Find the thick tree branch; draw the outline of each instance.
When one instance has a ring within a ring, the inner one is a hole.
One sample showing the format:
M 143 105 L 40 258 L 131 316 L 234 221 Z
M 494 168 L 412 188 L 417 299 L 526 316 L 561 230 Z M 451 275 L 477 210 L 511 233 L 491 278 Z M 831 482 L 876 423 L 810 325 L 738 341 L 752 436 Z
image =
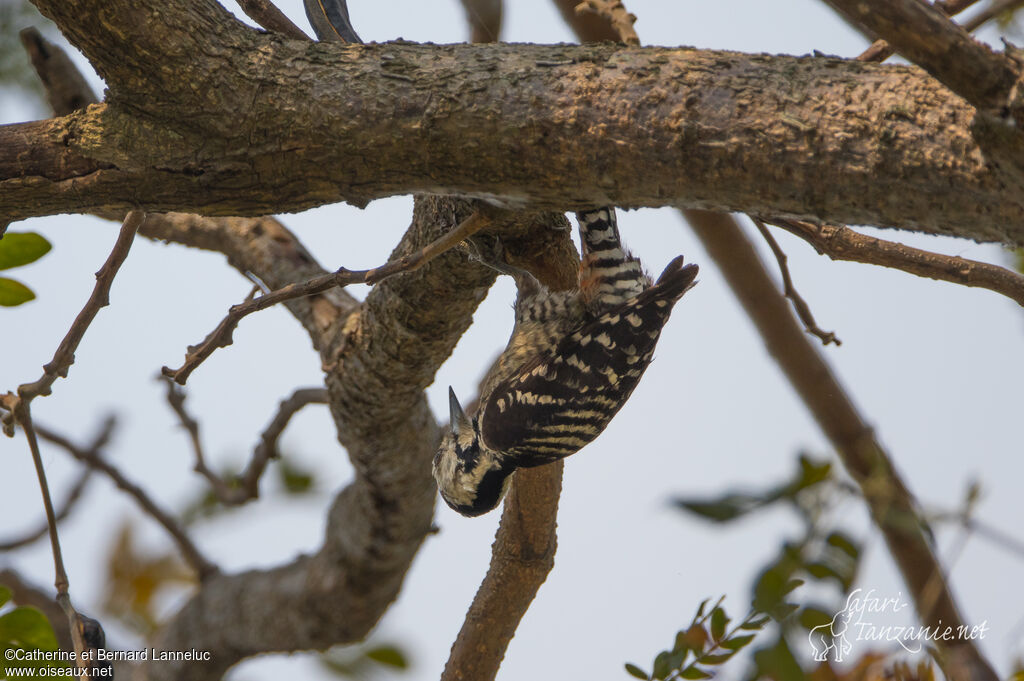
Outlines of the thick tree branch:
M 940 9 L 920 0 L 825 0 L 837 11 L 872 37 L 885 39 L 892 48 L 909 60 L 919 65 L 941 82 L 983 112 L 995 117 L 1019 116 L 1021 103 L 1017 85 L 1020 78 L 1020 65 L 1006 55 L 994 52 L 986 45 L 976 40 L 963 28 L 954 23 Z
M 516 472 L 515 483 L 506 498 L 500 526 L 492 549 L 492 558 L 487 575 L 470 608 L 441 677 L 441 681 L 483 681 L 495 677 L 519 623 L 553 566 L 556 546 L 555 517 L 561 486 L 563 462 L 534 469 L 522 469 Z
M 514 204 L 563 209 L 614 203 L 625 207 L 683 205 L 819 220 L 891 226 L 1024 244 L 1024 190 L 1005 138 L 974 137 L 974 109 L 911 67 L 861 65 L 829 59 L 752 56 L 727 53 L 614 46 L 451 46 L 310 44 L 251 31 L 205 1 L 182 4 L 87 0 L 73 12 L 54 0 L 39 0 L 106 76 L 112 93 L 107 105 L 61 119 L 0 128 L 0 213 L 15 218 L 62 211 L 121 208 L 136 200 L 151 210 L 189 209 L 219 215 L 301 209 L 339 199 L 361 204 L 376 197 L 420 191 L 496 197 Z M 136 23 L 125 28 L 134 41 L 111 41 L 107 33 L 119 8 Z M 217 60 L 194 60 L 192 54 L 221 54 Z M 566 195 L 564 177 L 574 177 L 572 195 Z M 941 211 L 929 197 L 942 193 Z
M 941 568 L 926 537 L 916 503 L 897 473 L 888 455 L 820 353 L 808 339 L 790 311 L 785 298 L 779 293 L 752 245 L 732 216 L 701 211 L 686 211 L 686 218 L 720 269 L 737 298 L 758 329 L 768 349 L 837 452 L 849 474 L 860 487 L 868 507 L 912 595 L 921 623 L 931 627 L 959 626 L 963 622 Z M 945 676 L 953 681 L 996 681 L 998 677 L 970 640 L 957 640 L 950 643 L 935 641 Z

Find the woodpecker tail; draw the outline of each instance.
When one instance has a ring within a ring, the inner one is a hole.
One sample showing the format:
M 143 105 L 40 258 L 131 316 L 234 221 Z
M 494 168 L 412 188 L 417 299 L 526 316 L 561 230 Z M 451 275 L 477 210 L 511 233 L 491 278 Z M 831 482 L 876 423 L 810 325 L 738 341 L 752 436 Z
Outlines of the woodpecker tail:
M 583 255 L 580 274 L 580 288 L 585 302 L 592 311 L 599 314 L 615 307 L 638 295 L 651 285 L 650 278 L 644 273 L 640 261 L 625 250 L 621 243 L 617 222 L 613 208 L 603 208 L 595 210 L 577 213 Z
M 655 284 L 647 293 L 655 298 L 668 300 L 674 304 L 684 293 L 695 285 L 699 267 L 695 264 L 684 265 L 684 258 L 680 255 L 673 259 L 665 268 Z

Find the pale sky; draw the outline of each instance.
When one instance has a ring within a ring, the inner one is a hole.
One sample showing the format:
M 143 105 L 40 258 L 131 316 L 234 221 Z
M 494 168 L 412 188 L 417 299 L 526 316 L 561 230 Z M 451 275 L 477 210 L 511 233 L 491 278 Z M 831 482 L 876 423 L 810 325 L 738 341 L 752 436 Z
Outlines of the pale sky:
M 656 361 L 625 408 L 596 442 L 568 460 L 558 523 L 559 541 L 555 567 L 511 643 L 499 678 L 625 679 L 624 661 L 645 666 L 687 624 L 701 599 L 726 594 L 730 615 L 745 612 L 755 571 L 800 530 L 795 517 L 780 509 L 722 529 L 687 518 L 667 506 L 673 495 L 713 495 L 734 487 L 760 489 L 791 474 L 799 450 L 832 458 L 832 452 L 677 212 L 666 209 L 619 213 L 624 240 L 655 274 L 678 252 L 702 266 L 700 283 L 677 307 L 657 350 Z M 1014 520 L 1021 517 L 1024 309 L 992 292 L 925 280 L 892 270 L 828 260 L 788 234 L 779 234 L 795 281 L 823 328 L 836 330 L 844 344 L 824 351 L 925 508 L 953 509 L 972 479 L 982 483 L 979 519 L 1024 539 Z M 180 509 L 203 484 L 191 470 L 191 453 L 154 380 L 161 365 L 179 365 L 187 345 L 198 342 L 251 286 L 217 255 L 138 240 L 115 283 L 110 307 L 102 311 L 85 338 L 69 377 L 33 405 L 36 419 L 84 442 L 104 415 L 115 411 L 122 421 L 110 457 L 170 509 Z M 239 464 L 282 398 L 295 388 L 321 384 L 319 361 L 303 331 L 283 309 L 272 309 L 243 321 L 231 348 L 217 352 L 188 382 L 189 403 L 202 422 L 207 451 L 216 461 Z M 409 679 L 436 679 L 487 566 L 499 512 L 468 520 L 437 504 L 440 534 L 428 538 L 407 577 L 402 593 L 371 638 L 399 641 L 413 656 Z M 867 44 L 818 1 L 630 1 L 643 43 L 771 53 L 855 55 Z M 197 527 L 193 535 L 208 555 L 228 570 L 277 565 L 320 545 L 325 507 L 352 474 L 323 407 L 310 407 L 292 422 L 282 445 L 300 464 L 316 468 L 321 493 L 298 501 L 273 496 Z M 115 237 L 115 225 L 89 217 L 59 216 L 13 224 L 11 230 L 39 230 L 55 245 L 49 256 L 15 273 L 40 295 L 31 305 L 1 311 L 0 391 L 35 378 L 80 308 Z M 981 648 L 1003 676 L 1024 651 L 1024 592 L 1018 587 L 1022 559 L 976 536 L 954 555 L 957 532 L 941 529 L 938 542 L 967 621 L 990 626 Z M 282 217 L 327 269 L 381 265 L 411 220 L 410 197 L 376 201 L 364 210 L 338 205 Z M 95 481 L 82 508 L 61 530 L 75 601 L 93 615 L 102 593 L 102 558 L 126 515 L 150 546 L 165 549 L 167 537 L 106 481 Z M 503 277 L 480 308 L 474 324 L 427 392 L 436 415 L 446 421 L 447 386 L 469 396 L 511 330 L 514 286 Z M 462 7 L 456 2 L 352 2 L 352 21 L 364 40 L 464 41 L 466 34 Z M 24 439 L 0 439 L 7 484 L 0 502 L 3 537 L 37 524 L 43 511 Z M 868 545 L 858 586 L 891 596 L 906 592 L 863 508 L 851 502 L 835 520 Z M 574 39 L 547 1 L 507 2 L 504 39 L 513 42 L 566 42 Z M 260 657 L 236 667 L 232 679 L 270 679 L 288 673 L 317 679 L 318 667 L 310 655 Z M 871 233 L 941 252 L 1004 263 L 1009 259 L 999 246 L 881 230 Z M 40 584 L 52 584 L 52 561 L 43 543 L 3 558 Z M 50 449 L 43 454 L 58 499 L 77 470 L 62 452 Z M 24 102 L 0 101 L 0 123 L 34 117 Z M 124 630 L 109 623 L 107 636 L 126 648 L 135 645 Z M 299 0 L 279 3 L 297 23 L 307 26 Z

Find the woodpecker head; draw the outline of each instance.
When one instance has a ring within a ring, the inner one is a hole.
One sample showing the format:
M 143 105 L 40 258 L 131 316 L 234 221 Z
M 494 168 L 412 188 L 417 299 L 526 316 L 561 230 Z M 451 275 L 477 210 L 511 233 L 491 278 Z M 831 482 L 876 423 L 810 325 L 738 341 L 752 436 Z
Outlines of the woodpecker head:
M 438 451 L 433 460 L 433 474 L 441 494 L 447 504 L 460 514 L 471 517 L 484 514 L 497 506 L 505 492 L 515 469 L 512 465 L 504 466 L 501 455 L 484 447 L 480 437 L 477 423 L 466 416 L 451 387 L 449 391 L 450 415 L 450 429 L 444 434 Z

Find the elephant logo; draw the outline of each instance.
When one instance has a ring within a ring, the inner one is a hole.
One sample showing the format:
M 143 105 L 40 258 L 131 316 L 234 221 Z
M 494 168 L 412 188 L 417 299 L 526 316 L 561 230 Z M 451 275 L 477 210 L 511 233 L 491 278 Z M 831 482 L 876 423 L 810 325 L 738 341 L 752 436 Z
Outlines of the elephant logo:
M 852 600 L 861 589 L 857 589 L 848 596 L 846 606 L 835 615 L 829 623 L 819 625 L 813 628 L 808 634 L 809 643 L 814 653 L 814 660 L 820 662 L 827 661 L 830 650 L 834 652 L 834 662 L 840 662 L 852 651 L 852 645 L 847 635 L 847 630 L 856 610 L 853 606 Z

